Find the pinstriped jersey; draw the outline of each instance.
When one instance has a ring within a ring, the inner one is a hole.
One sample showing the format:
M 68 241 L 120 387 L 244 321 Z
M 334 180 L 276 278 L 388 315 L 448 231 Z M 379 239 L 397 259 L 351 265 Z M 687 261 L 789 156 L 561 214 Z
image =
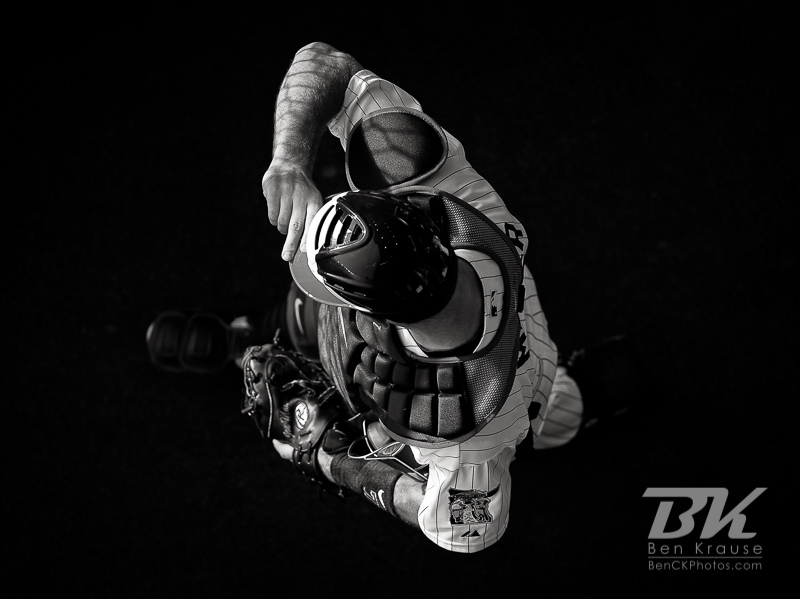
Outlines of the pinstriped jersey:
M 418 522 L 425 535 L 439 546 L 455 552 L 475 552 L 491 545 L 502 536 L 509 522 L 511 481 L 509 469 L 516 447 L 526 436 L 530 428 L 538 435 L 542 427 L 548 399 L 556 371 L 556 346 L 550 339 L 546 321 L 530 271 L 524 266 L 524 309 L 519 315 L 522 335 L 516 373 L 511 392 L 497 415 L 478 433 L 461 444 L 442 448 L 412 448 L 417 461 L 430 467 L 425 495 L 418 514 Z M 447 142 L 446 155 L 438 168 L 412 184 L 436 188 L 457 196 L 484 214 L 510 239 L 523 261 L 528 245 L 528 238 L 524 227 L 509 211 L 497 192 L 468 162 L 462 144 L 448 132 L 442 129 Z M 366 70 L 362 70 L 351 79 L 341 110 L 327 126 L 347 151 L 350 132 L 366 116 L 383 109 L 400 107 L 408 112 L 423 111 L 418 101 L 404 90 Z M 477 347 L 482 348 L 490 343 L 499 326 L 504 294 L 515 291 L 504 289 L 500 268 L 492 257 L 475 249 L 458 249 L 457 255 L 468 262 L 480 279 L 484 298 L 484 321 Z M 410 330 L 398 327 L 397 334 L 404 348 L 411 356 L 426 357 L 425 351 L 417 344 Z

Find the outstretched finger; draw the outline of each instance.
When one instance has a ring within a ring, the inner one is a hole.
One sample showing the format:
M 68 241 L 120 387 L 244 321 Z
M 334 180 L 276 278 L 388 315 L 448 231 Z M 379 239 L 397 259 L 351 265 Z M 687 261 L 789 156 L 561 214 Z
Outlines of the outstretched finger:
M 300 242 L 303 236 L 304 226 L 304 221 L 302 212 L 296 208 L 295 209 L 289 222 L 286 240 L 283 247 L 281 256 L 284 261 L 291 261 L 297 250 Z
M 296 215 L 298 207 L 294 203 L 294 199 L 295 193 L 291 190 L 282 189 L 280 199 L 280 209 L 276 225 L 280 233 L 286 235 L 290 234 L 293 215 Z
M 305 220 L 305 227 L 308 231 L 315 216 L 322 206 L 323 202 L 322 196 L 318 193 L 316 195 L 312 196 L 309 200 L 307 204 Z
M 262 177 L 262 192 L 267 202 L 268 215 L 268 219 L 271 225 L 276 226 L 281 208 L 280 199 L 280 192 L 279 187 L 274 178 L 269 176 L 269 171 Z

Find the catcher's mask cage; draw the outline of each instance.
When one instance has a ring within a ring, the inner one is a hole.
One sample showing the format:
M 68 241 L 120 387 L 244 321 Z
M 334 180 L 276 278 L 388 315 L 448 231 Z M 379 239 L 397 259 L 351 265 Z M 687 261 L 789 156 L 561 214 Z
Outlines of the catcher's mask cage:
M 455 254 L 445 244 L 445 237 L 436 222 L 424 209 L 405 198 L 385 192 L 353 191 L 332 195 L 317 213 L 305 235 L 305 243 L 290 266 L 296 282 L 308 295 L 319 302 L 361 310 L 372 315 L 409 323 L 431 316 L 443 308 L 452 295 L 456 279 Z

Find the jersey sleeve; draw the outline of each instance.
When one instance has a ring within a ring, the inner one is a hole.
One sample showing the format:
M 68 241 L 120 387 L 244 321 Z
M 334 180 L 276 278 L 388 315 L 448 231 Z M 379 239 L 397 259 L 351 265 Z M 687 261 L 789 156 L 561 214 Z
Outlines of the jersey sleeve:
M 516 445 L 526 437 L 530 425 L 526 401 L 517 384 L 515 388 L 496 417 L 476 435 L 460 445 L 441 448 L 411 448 L 418 463 L 427 464 L 429 468 L 428 480 L 423 500 L 418 513 L 418 523 L 424 534 L 437 545 L 454 552 L 469 553 L 480 551 L 498 542 L 508 527 L 512 480 L 509 467 L 514 458 Z
M 425 494 L 418 513 L 419 526 L 428 539 L 447 550 L 460 553 L 472 553 L 480 551 L 496 543 L 508 528 L 511 482 L 509 467 L 514 455 L 514 447 L 504 447 L 490 460 L 478 463 L 471 463 L 461 458 L 458 446 L 437 449 L 435 455 L 428 454 L 428 480 Z
M 397 86 L 385 80 L 381 79 L 369 70 L 361 70 L 352 77 L 347 88 L 341 109 L 328 124 L 329 131 L 340 140 L 342 147 L 346 150 L 354 127 L 358 125 L 364 117 L 382 109 L 400 107 L 415 111 L 422 112 L 421 106 L 415 98 Z
M 399 186 L 414 185 L 429 174 L 438 170 L 447 158 L 447 137 L 435 121 L 421 111 L 418 102 L 411 96 L 396 86 L 377 77 L 369 71 L 361 71 L 351 79 L 340 113 L 329 123 L 329 130 L 340 139 L 345 151 L 345 172 L 352 190 L 385 190 Z
M 345 166 L 351 188 L 355 190 L 368 188 L 357 186 L 353 169 L 358 167 L 354 161 L 354 143 L 365 123 L 376 116 L 397 111 L 414 115 L 424 122 L 442 138 L 442 154 L 436 162 L 429 161 L 424 163 L 425 169 L 419 170 L 411 178 L 386 186 L 386 190 L 412 185 L 418 185 L 436 188 L 452 194 L 467 202 L 497 224 L 513 241 L 523 260 L 527 247 L 527 235 L 524 227 L 508 210 L 501 197 L 485 178 L 480 175 L 467 160 L 464 148 L 460 141 L 423 111 L 422 106 L 416 98 L 397 85 L 379 77 L 369 70 L 361 70 L 351 78 L 340 110 L 328 124 L 329 131 L 339 139 L 345 152 Z M 380 158 L 381 152 L 376 150 L 375 157 Z

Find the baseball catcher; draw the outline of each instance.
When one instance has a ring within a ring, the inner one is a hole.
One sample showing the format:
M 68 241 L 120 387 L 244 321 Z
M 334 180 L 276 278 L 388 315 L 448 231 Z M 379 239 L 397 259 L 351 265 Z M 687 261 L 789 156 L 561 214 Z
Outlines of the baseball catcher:
M 173 371 L 216 372 L 232 361 L 242 369 L 244 380 L 243 412 L 253 418 L 261 434 L 310 481 L 336 496 L 358 495 L 420 531 L 438 546 L 454 552 L 477 552 L 498 542 L 508 526 L 511 491 L 510 465 L 521 449 L 562 447 L 591 425 L 627 410 L 637 389 L 638 368 L 629 340 L 619 336 L 576 351 L 560 352 L 552 340 L 533 276 L 524 260 L 530 248 L 525 227 L 509 211 L 499 194 L 471 165 L 459 140 L 423 111 L 420 103 L 402 88 L 374 74 L 349 55 L 322 43 L 311 43 L 295 54 L 276 100 L 272 160 L 262 180 L 269 222 L 287 237 L 281 251 L 293 280 L 283 304 L 232 319 L 210 314 L 163 313 L 152 323 L 147 336 L 152 361 Z M 311 177 L 318 141 L 326 130 L 341 141 L 349 190 L 323 198 Z

